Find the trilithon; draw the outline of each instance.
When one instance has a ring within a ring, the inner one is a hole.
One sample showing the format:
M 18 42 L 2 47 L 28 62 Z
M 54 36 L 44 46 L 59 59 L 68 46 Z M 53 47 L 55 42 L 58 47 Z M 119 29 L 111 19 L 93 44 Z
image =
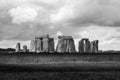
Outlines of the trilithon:
M 72 37 L 73 36 L 58 36 L 58 42 L 57 46 L 56 51 L 60 53 L 75 53 L 76 52 L 75 47 L 74 41 Z
M 49 38 L 49 35 L 38 35 L 34 38 L 36 39 L 31 41 L 31 46 L 30 44 L 31 48 L 30 46 L 30 51 L 35 52 L 54 52 L 54 39 L 53 38 Z
M 78 49 L 79 53 L 87 53 L 91 52 L 90 49 L 90 43 L 89 39 L 85 38 L 83 38 L 80 42 L 79 40 L 79 44 Z

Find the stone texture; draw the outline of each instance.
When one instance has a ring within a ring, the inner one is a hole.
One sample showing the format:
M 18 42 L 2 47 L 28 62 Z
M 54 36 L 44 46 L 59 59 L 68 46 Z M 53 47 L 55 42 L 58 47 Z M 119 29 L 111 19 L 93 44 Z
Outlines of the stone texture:
M 38 52 L 46 52 L 53 51 L 54 53 L 54 39 L 53 38 L 49 38 L 49 35 L 39 35 L 41 36 L 36 36 L 35 39 L 35 41 L 31 42 L 31 51 Z
M 25 45 L 23 45 L 23 52 L 28 52 L 27 46 Z
M 49 52 L 54 52 L 54 39 L 53 38 L 49 38 Z
M 81 53 L 85 52 L 84 51 L 84 44 L 82 40 L 80 42 L 79 40 L 78 51 Z
M 38 39 L 36 40 L 37 44 L 36 42 L 37 46 L 36 49 L 37 47 L 37 52 L 40 52 L 41 48 L 41 40 Z
M 48 46 L 49 42 L 49 38 L 43 38 L 43 51 L 45 52 L 49 52 L 49 44 Z
M 21 47 L 20 43 L 17 43 L 16 46 L 16 52 L 20 52 L 21 51 Z
M 91 44 L 91 52 L 93 53 L 97 53 L 98 51 L 98 42 L 100 41 L 96 40 L 94 41 L 92 41 Z
M 89 53 L 90 51 L 90 43 L 89 39 L 85 38 L 84 38 L 80 41 L 79 42 L 78 51 L 81 53 Z
M 49 38 L 49 35 L 36 35 L 35 38 L 37 39 L 39 39 L 42 38 L 40 39 L 45 38 Z
M 72 53 L 76 52 L 73 38 L 70 36 L 58 36 L 58 42 L 57 46 L 56 51 L 62 53 L 69 52 L 67 53 Z
M 30 52 L 35 52 L 35 40 L 31 40 L 30 47 Z

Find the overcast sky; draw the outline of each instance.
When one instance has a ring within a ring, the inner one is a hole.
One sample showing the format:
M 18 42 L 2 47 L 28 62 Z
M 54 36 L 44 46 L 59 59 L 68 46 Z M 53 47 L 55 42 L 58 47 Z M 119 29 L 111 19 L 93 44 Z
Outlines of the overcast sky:
M 75 41 L 75 44 L 78 44 L 78 41 L 82 38 L 88 38 L 91 40 L 89 41 L 95 40 L 99 40 L 99 45 L 101 50 L 120 50 L 120 0 L 0 0 L 0 47 L 4 48 L 13 47 L 14 49 L 16 42 L 20 42 L 23 44 L 27 44 L 29 47 L 29 41 L 34 38 L 35 35 L 40 34 L 48 34 L 56 39 L 58 35 L 72 35 Z

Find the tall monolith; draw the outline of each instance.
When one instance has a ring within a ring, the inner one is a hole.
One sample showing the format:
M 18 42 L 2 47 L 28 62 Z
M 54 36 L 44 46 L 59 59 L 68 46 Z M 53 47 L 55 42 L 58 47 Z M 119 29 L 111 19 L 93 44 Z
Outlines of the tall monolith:
M 16 46 L 16 52 L 20 52 L 21 51 L 21 47 L 20 43 L 17 43 Z
M 30 47 L 30 52 L 35 52 L 36 43 L 35 40 L 31 40 Z
M 49 52 L 54 52 L 54 47 L 55 43 L 54 42 L 54 38 L 49 38 Z
M 98 51 L 98 42 L 100 41 L 97 40 L 95 40 L 91 42 L 91 52 L 94 53 L 98 53 L 99 49 Z
M 23 45 L 23 52 L 28 52 L 27 45 Z

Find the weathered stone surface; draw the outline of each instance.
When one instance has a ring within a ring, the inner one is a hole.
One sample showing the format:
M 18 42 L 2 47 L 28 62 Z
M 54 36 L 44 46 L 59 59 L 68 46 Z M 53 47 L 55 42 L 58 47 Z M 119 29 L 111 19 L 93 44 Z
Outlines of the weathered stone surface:
M 76 52 L 73 38 L 70 36 L 58 36 L 58 40 L 59 38 L 56 50 L 57 52 L 64 53 L 65 52 L 72 53 Z
M 58 39 L 73 39 L 72 36 L 58 36 Z
M 41 40 L 40 39 L 36 39 L 37 44 L 36 42 L 37 46 L 36 49 L 37 47 L 37 52 L 40 52 L 41 48 Z
M 89 40 L 87 40 L 86 45 L 86 52 L 88 52 L 88 54 L 91 50 L 90 51 L 90 46 L 91 44 Z
M 82 40 L 80 42 L 79 40 L 78 51 L 81 53 L 85 52 L 84 51 L 84 44 Z
M 49 35 L 36 35 L 35 37 L 36 39 L 45 38 L 49 38 Z
M 54 52 L 54 39 L 53 38 L 49 38 L 49 52 Z
M 78 51 L 81 53 L 89 53 L 90 51 L 90 43 L 89 39 L 85 38 L 84 38 L 80 41 L 79 42 Z
M 91 44 L 91 52 L 93 53 L 97 53 L 98 51 L 98 42 L 100 41 L 96 40 L 94 41 L 92 41 Z
M 20 43 L 17 43 L 16 46 L 16 52 L 20 52 L 21 51 L 21 47 Z
M 45 52 L 54 51 L 54 39 L 53 38 L 49 38 L 49 35 L 43 35 L 35 37 L 35 41 L 32 41 L 31 44 L 31 51 L 38 52 Z
M 49 42 L 49 38 L 43 38 L 43 51 L 45 52 L 49 52 L 49 44 L 48 46 Z
M 23 52 L 27 52 L 28 51 L 27 46 L 28 45 L 23 45 Z
M 35 47 L 36 45 L 35 40 L 31 40 L 30 47 L 30 52 L 35 52 Z

